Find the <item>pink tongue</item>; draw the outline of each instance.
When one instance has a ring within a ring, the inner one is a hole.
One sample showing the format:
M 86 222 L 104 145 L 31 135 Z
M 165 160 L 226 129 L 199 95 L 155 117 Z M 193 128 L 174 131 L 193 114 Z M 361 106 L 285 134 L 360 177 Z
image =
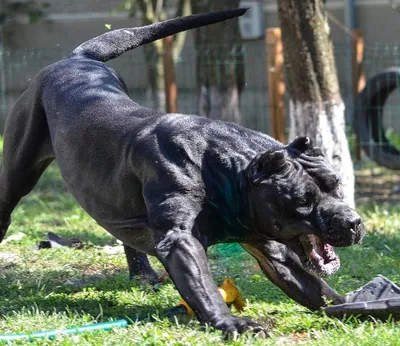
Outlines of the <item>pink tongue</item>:
M 324 264 L 324 259 L 319 255 L 315 249 L 312 249 L 309 256 L 312 263 L 318 265 L 318 267 L 322 267 Z
M 340 263 L 339 259 L 333 250 L 332 246 L 328 244 L 324 244 L 322 256 L 314 249 L 310 252 L 309 257 L 310 257 L 310 261 L 317 270 L 327 275 L 330 275 L 336 272 L 340 268 Z

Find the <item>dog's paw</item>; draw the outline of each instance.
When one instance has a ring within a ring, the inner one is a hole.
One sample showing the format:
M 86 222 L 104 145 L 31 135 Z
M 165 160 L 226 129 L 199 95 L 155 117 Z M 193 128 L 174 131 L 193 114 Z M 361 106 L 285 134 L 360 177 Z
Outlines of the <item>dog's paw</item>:
M 159 283 L 160 283 L 159 276 L 155 273 L 145 272 L 143 273 L 142 273 L 134 275 L 130 275 L 129 278 L 131 281 L 135 281 L 137 282 L 141 285 L 149 285 L 153 286 Z
M 264 327 L 257 323 L 245 318 L 230 316 L 220 320 L 214 324 L 215 328 L 221 330 L 226 338 L 231 338 L 243 333 L 250 332 L 260 337 L 266 338 L 271 336 Z

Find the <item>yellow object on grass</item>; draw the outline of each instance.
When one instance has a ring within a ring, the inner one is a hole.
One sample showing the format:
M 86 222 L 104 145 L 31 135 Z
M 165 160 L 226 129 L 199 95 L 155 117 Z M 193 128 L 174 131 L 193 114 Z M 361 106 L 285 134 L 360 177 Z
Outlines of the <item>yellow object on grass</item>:
M 232 278 L 229 277 L 224 279 L 222 286 L 218 287 L 218 289 L 222 296 L 225 302 L 234 306 L 237 311 L 243 311 L 246 304 Z M 193 310 L 189 306 L 184 299 L 181 299 L 177 305 L 182 305 L 186 308 L 188 316 L 193 316 L 194 314 Z

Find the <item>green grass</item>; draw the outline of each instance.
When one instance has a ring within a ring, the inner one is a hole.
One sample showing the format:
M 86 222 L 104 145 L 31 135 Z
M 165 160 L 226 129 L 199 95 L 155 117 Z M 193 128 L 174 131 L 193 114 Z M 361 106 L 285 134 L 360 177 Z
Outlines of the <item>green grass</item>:
M 185 318 L 165 319 L 162 312 L 176 304 L 180 297 L 171 283 L 164 283 L 156 293 L 148 286 L 143 286 L 138 282 L 129 282 L 125 258 L 122 251 L 109 255 L 105 245 L 117 246 L 112 237 L 97 225 L 77 204 L 64 188 L 57 167 L 52 165 L 45 173 L 35 190 L 23 200 L 13 214 L 13 222 L 6 237 L 22 232 L 25 236 L 20 240 L 0 245 L 0 306 L 3 316 L 0 320 L 0 333 L 16 333 L 68 327 L 129 317 L 134 322 L 127 328 L 76 335 L 60 336 L 53 340 L 39 340 L 32 343 L 25 341 L 17 344 L 44 345 L 211 345 L 219 344 L 240 345 L 287 345 L 295 343 L 306 345 L 400 345 L 400 324 L 396 322 L 361 321 L 352 317 L 346 320 L 330 319 L 320 312 L 313 313 L 292 301 L 264 277 L 255 261 L 247 254 L 234 247 L 228 253 L 218 246 L 210 251 L 210 262 L 215 279 L 220 284 L 226 275 L 234 278 L 249 306 L 242 314 L 268 326 L 273 338 L 266 340 L 259 340 L 246 335 L 235 341 L 224 341 L 220 332 L 202 326 L 194 319 Z M 338 250 L 342 261 L 342 267 L 338 274 L 328 279 L 329 284 L 342 293 L 359 288 L 378 274 L 383 274 L 395 282 L 400 282 L 400 205 L 370 203 L 358 206 L 370 230 L 362 245 Z M 34 247 L 50 230 L 64 236 L 73 236 L 95 246 L 82 250 L 66 248 L 35 251 Z M 162 268 L 156 260 L 152 259 L 153 266 L 161 273 Z M 80 280 L 81 286 L 64 284 L 74 280 Z
M 391 144 L 398 150 L 400 150 L 400 134 L 396 132 L 393 128 L 392 129 L 391 127 L 386 130 L 386 136 Z

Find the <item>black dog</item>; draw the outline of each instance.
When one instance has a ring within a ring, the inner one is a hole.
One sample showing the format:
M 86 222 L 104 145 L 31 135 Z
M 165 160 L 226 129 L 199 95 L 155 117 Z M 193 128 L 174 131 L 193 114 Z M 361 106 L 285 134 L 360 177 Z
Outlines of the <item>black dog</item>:
M 115 71 L 103 63 L 133 48 L 175 33 L 242 15 L 246 10 L 237 10 L 189 16 L 139 28 L 114 30 L 82 44 L 67 58 L 43 69 L 15 104 L 6 122 L 3 158 L 0 179 L 0 241 L 10 224 L 10 215 L 22 196 L 30 192 L 43 172 L 54 158 L 57 162 L 67 187 L 81 205 L 99 224 L 131 248 L 131 262 L 138 272 L 151 277 L 155 275 L 147 261 L 145 254 L 154 255 L 162 262 L 180 293 L 200 319 L 226 332 L 241 332 L 253 328 L 256 332 L 264 330 L 258 324 L 242 318 L 232 316 L 213 281 L 207 261 L 206 250 L 209 245 L 224 242 L 238 242 L 257 259 L 265 274 L 289 296 L 309 308 L 318 309 L 326 304 L 326 299 L 336 303 L 343 303 L 345 299 L 330 288 L 319 276 L 334 273 L 340 266 L 332 246 L 348 246 L 359 242 L 365 231 L 358 214 L 343 202 L 339 178 L 321 153 L 308 138 L 299 138 L 286 146 L 265 135 L 234 124 L 191 115 L 158 113 L 137 104 L 128 97 L 125 84 Z

